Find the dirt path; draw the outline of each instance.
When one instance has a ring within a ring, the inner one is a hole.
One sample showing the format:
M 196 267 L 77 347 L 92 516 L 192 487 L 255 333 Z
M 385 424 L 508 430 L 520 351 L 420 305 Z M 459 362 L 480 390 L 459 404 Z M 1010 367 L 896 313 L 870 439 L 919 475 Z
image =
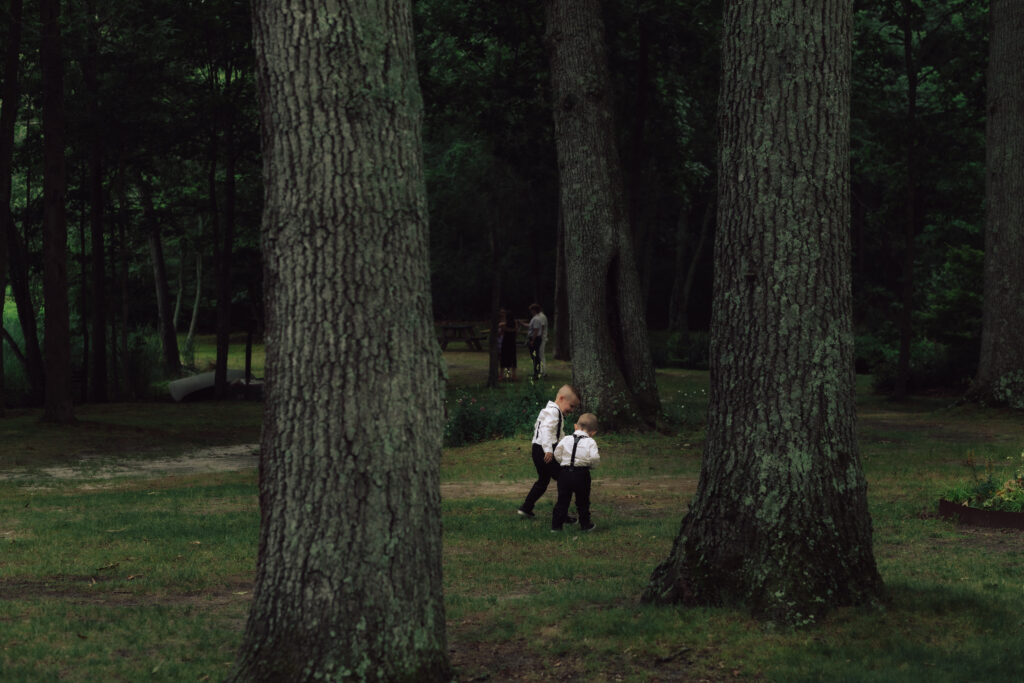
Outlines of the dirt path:
M 141 458 L 121 458 L 114 460 L 105 456 L 85 456 L 72 463 L 32 469 L 22 468 L 0 471 L 0 480 L 11 480 L 49 478 L 60 480 L 79 479 L 108 479 L 120 477 L 136 477 L 206 473 L 241 470 L 258 466 L 259 445 L 254 443 L 202 449 L 174 457 L 151 459 Z

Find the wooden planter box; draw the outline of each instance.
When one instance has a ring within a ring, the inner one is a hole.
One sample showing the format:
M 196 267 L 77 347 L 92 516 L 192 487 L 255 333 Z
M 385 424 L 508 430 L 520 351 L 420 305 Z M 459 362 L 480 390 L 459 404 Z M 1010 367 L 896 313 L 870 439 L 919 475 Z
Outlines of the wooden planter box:
M 981 509 L 964 506 L 960 504 L 940 499 L 938 512 L 940 516 L 957 521 L 962 524 L 992 528 L 1024 529 L 1024 512 L 1013 512 Z

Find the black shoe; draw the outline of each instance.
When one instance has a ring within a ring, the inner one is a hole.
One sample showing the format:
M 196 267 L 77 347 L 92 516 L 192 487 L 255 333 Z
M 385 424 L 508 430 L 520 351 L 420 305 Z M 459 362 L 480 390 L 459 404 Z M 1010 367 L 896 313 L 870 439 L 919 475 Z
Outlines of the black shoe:
M 576 524 L 579 520 L 575 517 L 571 516 L 567 516 L 565 522 L 565 523 L 570 524 Z
M 531 518 L 535 517 L 534 513 L 530 511 L 525 510 L 521 507 L 517 509 L 517 514 L 524 517 Z
M 583 532 L 588 532 L 593 530 L 596 528 L 596 524 L 592 522 L 587 525 L 581 525 L 580 530 Z

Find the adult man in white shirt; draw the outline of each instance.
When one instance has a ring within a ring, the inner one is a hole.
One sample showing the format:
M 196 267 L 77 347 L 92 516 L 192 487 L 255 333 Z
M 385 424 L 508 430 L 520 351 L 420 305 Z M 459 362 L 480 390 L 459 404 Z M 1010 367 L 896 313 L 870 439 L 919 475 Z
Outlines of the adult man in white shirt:
M 548 321 L 540 305 L 535 303 L 528 307 L 532 315 L 528 325 L 528 348 L 534 363 L 534 372 L 533 376 L 535 380 L 546 374 L 546 348 Z

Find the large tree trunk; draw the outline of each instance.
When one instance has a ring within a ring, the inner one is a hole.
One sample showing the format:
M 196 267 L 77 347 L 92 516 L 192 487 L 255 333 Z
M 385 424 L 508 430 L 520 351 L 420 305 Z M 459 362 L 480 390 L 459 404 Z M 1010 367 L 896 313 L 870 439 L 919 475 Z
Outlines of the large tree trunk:
M 571 359 L 570 316 L 568 296 L 568 279 L 566 271 L 565 242 L 565 227 L 561 209 L 559 209 L 556 251 L 554 319 L 552 325 L 554 332 L 554 358 L 566 361 Z
M 6 51 L 4 57 L 3 85 L 0 91 L 0 158 L 0 417 L 4 414 L 6 401 L 4 357 L 5 335 L 3 315 L 9 263 L 8 248 L 8 233 L 15 230 L 10 210 L 12 195 L 12 171 L 15 129 L 20 94 L 19 79 L 19 61 L 21 44 L 22 0 L 12 0 L 9 6 L 9 15 Z
M 707 437 L 698 490 L 668 559 L 655 570 L 644 597 L 648 601 L 711 605 L 745 605 L 758 615 L 785 623 L 806 623 L 834 606 L 866 603 L 878 597 L 883 587 L 872 555 L 872 531 L 855 432 L 852 313 L 849 234 L 849 111 L 851 0 L 728 0 L 725 11 L 720 119 L 721 131 L 718 230 L 716 238 L 711 384 Z
M 1024 52 L 1021 47 L 1024 36 L 1024 4 L 1011 0 L 993 0 L 991 7 L 990 55 L 987 77 L 986 176 L 986 214 L 983 321 L 978 372 L 970 394 L 973 398 L 987 402 L 1024 408 L 1024 346 L 1020 339 L 1024 324 L 1024 156 Z
M 164 370 L 167 375 L 173 377 L 181 374 L 181 363 L 171 307 L 170 293 L 163 250 L 163 241 L 159 222 L 156 216 L 152 196 L 152 189 L 144 180 L 140 180 L 139 186 L 153 271 L 157 307 L 158 325 L 158 333 L 161 343 Z
M 646 319 L 631 242 L 629 219 L 612 115 L 612 97 L 604 45 L 605 39 L 599 0 L 551 0 L 547 2 L 548 42 L 550 58 L 555 131 L 563 211 L 574 382 L 586 410 L 598 413 L 605 428 L 653 424 L 660 409 L 646 326 Z
M 63 74 L 59 20 L 60 0 L 41 0 L 42 31 L 41 58 L 43 81 L 44 195 L 44 219 L 43 236 L 45 317 L 44 330 L 44 352 L 46 364 L 44 420 L 67 424 L 74 419 L 71 392 L 70 341 L 65 200 L 66 189 L 64 147 Z
M 421 156 L 421 103 L 416 76 L 410 4 L 399 0 L 336 4 L 331 11 L 313 0 L 255 1 L 254 30 L 263 137 L 265 204 L 262 226 L 267 324 L 266 404 L 260 469 L 261 532 L 255 596 L 232 681 L 311 681 L 315 680 L 450 681 L 442 592 L 439 469 L 443 423 L 442 360 L 431 322 L 426 205 Z

